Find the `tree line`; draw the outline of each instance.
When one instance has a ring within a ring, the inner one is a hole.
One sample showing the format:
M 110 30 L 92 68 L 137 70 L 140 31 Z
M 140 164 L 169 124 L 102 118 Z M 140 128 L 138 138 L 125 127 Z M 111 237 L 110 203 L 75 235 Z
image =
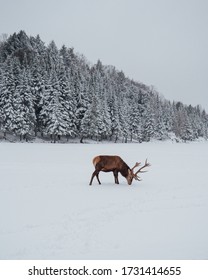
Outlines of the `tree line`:
M 114 66 L 106 66 L 99 60 L 93 65 L 87 61 L 84 56 L 76 53 L 73 48 L 69 48 L 63 45 L 59 50 L 53 40 L 46 46 L 39 36 L 33 37 L 27 35 L 23 30 L 0 41 L 0 132 L 6 140 L 8 135 L 18 136 L 21 141 L 40 137 L 56 142 L 63 138 L 67 140 L 79 138 L 82 143 L 85 138 L 99 141 L 106 140 L 115 142 L 120 141 L 126 142 L 133 141 L 143 142 L 153 139 L 164 140 L 172 137 L 186 141 L 191 141 L 201 137 L 208 139 L 208 114 L 199 106 L 185 105 L 180 102 L 171 102 L 162 97 L 154 88 L 126 77 L 122 71 L 118 71 Z

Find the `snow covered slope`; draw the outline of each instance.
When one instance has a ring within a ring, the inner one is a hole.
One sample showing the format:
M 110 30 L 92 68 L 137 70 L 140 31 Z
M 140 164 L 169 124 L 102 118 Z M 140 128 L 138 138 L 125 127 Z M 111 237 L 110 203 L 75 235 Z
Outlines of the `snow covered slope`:
M 0 143 L 0 150 L 0 259 L 208 259 L 208 225 L 207 221 L 208 207 L 208 142 L 186 144 L 178 143 L 162 142 L 160 143 L 124 144 L 18 144 Z M 134 181 L 132 186 L 128 186 L 125 179 L 119 175 L 120 185 L 115 185 L 112 173 L 100 173 L 101 186 L 94 180 L 93 185 L 89 187 L 89 181 L 94 168 L 92 164 L 92 158 L 99 154 L 119 154 L 130 167 L 134 165 L 136 161 L 143 161 L 147 158 L 152 165 L 147 173 L 142 174 L 142 182 Z

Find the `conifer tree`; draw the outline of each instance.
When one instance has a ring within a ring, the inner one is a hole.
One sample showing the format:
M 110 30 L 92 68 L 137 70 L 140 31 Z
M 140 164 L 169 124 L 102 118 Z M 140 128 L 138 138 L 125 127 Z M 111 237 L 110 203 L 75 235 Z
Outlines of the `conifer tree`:
M 19 83 L 17 87 L 16 88 L 13 98 L 14 115 L 13 120 L 13 131 L 15 134 L 20 136 L 20 141 L 24 139 L 27 140 L 28 134 L 33 134 L 36 121 L 36 119 L 34 105 L 31 88 L 30 88 L 26 71 L 22 71 L 24 72 L 19 76 Z
M 14 112 L 13 102 L 15 90 L 15 79 L 13 73 L 13 62 L 11 57 L 8 57 L 3 66 L 2 76 L 2 80 L 0 86 L 0 103 L 1 123 L 1 128 L 4 134 L 5 139 L 6 137 L 6 133 L 9 132 L 13 132 Z

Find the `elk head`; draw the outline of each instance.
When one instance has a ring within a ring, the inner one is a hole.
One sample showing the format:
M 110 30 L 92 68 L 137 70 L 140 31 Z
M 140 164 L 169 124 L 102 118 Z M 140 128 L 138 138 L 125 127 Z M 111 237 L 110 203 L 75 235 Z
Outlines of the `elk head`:
M 128 174 L 126 178 L 129 185 L 131 185 L 133 180 L 134 179 L 140 181 L 141 181 L 140 176 L 139 178 L 138 173 L 143 173 L 148 171 L 142 170 L 146 167 L 150 166 L 150 163 L 147 162 L 147 160 L 146 158 L 145 164 L 141 167 L 140 168 L 136 173 L 134 173 L 134 169 L 142 164 L 141 163 L 141 162 L 138 163 L 137 161 L 136 163 L 132 169 L 128 169 Z

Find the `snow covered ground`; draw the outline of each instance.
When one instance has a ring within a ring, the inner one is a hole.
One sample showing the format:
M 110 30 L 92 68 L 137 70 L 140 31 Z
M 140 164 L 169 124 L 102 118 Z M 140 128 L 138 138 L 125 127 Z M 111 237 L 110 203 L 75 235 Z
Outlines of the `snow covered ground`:
M 163 142 L 159 143 L 127 144 L 23 144 L 0 143 L 0 259 L 208 259 L 208 224 L 207 220 L 208 208 L 208 142 L 190 143 L 186 144 L 178 143 Z M 100 154 L 118 154 L 132 167 L 136 161 L 144 161 L 147 156 L 152 165 L 147 173 L 142 174 L 142 182 L 134 181 L 132 186 L 128 186 L 125 179 L 119 175 L 120 185 L 115 185 L 112 173 L 100 173 L 101 186 L 94 180 L 93 185 L 89 187 L 89 181 L 94 168 L 91 161 L 94 156 Z

